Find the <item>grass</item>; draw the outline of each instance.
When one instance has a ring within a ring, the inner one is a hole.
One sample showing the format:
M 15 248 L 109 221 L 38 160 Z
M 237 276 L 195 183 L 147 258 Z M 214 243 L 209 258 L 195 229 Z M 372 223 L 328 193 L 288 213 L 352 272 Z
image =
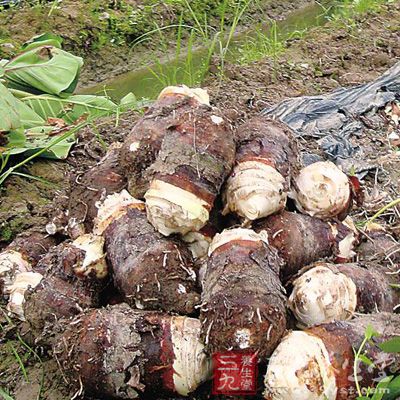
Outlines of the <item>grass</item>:
M 40 365 L 41 371 L 41 376 L 39 384 L 39 389 L 35 400 L 40 400 L 43 389 L 45 376 L 43 364 L 41 358 L 36 351 L 25 342 L 17 330 L 16 335 L 16 343 L 18 347 L 14 345 L 14 341 L 9 340 L 6 344 L 6 346 L 11 355 L 14 359 L 22 375 L 25 382 L 29 382 L 29 377 L 25 365 L 33 359 Z M 2 308 L 0 308 L 6 323 L 4 326 L 0 323 L 0 331 L 4 333 L 7 330 L 16 328 L 12 321 L 8 316 L 6 311 Z M 0 395 L 5 400 L 13 400 L 13 398 L 7 390 L 0 387 Z
M 353 29 L 357 27 L 357 17 L 365 15 L 369 13 L 375 13 L 379 12 L 384 4 L 388 4 L 393 2 L 393 0 L 342 0 L 335 10 L 328 18 L 334 25 L 339 26 L 343 26 L 348 28 Z
M 230 24 L 226 26 L 226 13 L 230 0 L 224 0 L 221 6 L 219 21 L 215 29 L 210 25 L 206 14 L 200 17 L 195 11 L 188 0 L 182 0 L 184 6 L 178 24 L 162 27 L 156 26 L 155 29 L 139 37 L 132 46 L 132 50 L 139 44 L 156 38 L 166 57 L 161 61 L 157 54 L 152 59 L 153 65 L 147 67 L 152 75 L 161 86 L 184 84 L 188 86 L 200 86 L 209 71 L 213 56 L 217 56 L 219 61 L 218 70 L 222 77 L 224 71 L 226 58 L 238 26 L 247 9 L 253 0 L 242 0 L 237 3 L 233 11 Z M 170 45 L 167 30 L 176 29 L 176 37 L 173 54 L 169 51 Z M 193 21 L 192 25 L 184 24 L 185 19 Z
M 270 21 L 270 27 L 267 31 L 261 27 L 256 28 L 254 36 L 249 37 L 241 47 L 239 51 L 241 55 L 239 62 L 243 64 L 247 64 L 261 59 L 265 57 L 269 57 L 273 59 L 276 64 L 278 57 L 284 50 L 286 46 L 286 41 L 282 39 L 281 35 L 279 33 L 279 29 L 276 21 Z

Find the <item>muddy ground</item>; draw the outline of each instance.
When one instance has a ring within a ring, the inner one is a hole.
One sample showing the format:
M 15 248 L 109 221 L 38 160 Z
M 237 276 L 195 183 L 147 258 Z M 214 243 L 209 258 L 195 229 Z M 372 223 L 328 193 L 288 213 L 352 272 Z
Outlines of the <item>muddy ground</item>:
M 214 104 L 222 108 L 227 116 L 236 124 L 270 105 L 289 97 L 327 92 L 341 86 L 351 86 L 374 79 L 400 59 L 400 4 L 397 2 L 386 7 L 380 14 L 363 16 L 357 20 L 355 26 L 331 24 L 311 30 L 305 37 L 291 42 L 286 52 L 277 61 L 265 60 L 246 66 L 228 65 L 223 79 L 211 74 L 205 83 Z M 18 177 L 12 177 L 5 184 L 0 201 L 0 224 L 1 228 L 0 243 L 4 246 L 16 233 L 34 225 L 45 223 L 54 210 L 54 205 L 61 207 L 68 195 L 68 182 L 74 182 L 76 176 L 98 161 L 105 151 L 89 128 L 80 133 L 78 142 L 67 162 L 56 162 L 41 161 L 33 164 L 27 168 L 29 173 L 39 175 L 50 181 L 51 185 L 31 181 Z M 65 400 L 72 396 L 55 360 L 48 359 L 46 352 L 35 349 L 42 360 L 39 364 L 31 353 L 29 356 L 15 336 L 16 328 L 4 322 L 5 330 L 1 335 L 0 356 L 0 387 L 7 388 L 16 400 L 35 400 L 40 389 L 42 399 Z M 362 210 L 355 210 L 354 214 L 357 220 L 361 221 L 398 195 L 400 183 L 400 157 L 397 145 L 389 142 L 388 135 L 394 128 L 382 117 L 382 122 L 365 130 L 363 136 L 354 140 L 365 149 L 369 163 L 375 166 L 364 179 L 367 189 L 366 203 Z M 116 128 L 113 121 L 100 121 L 99 130 L 106 143 L 121 141 L 138 117 L 138 113 L 128 113 L 121 118 L 120 125 Z M 398 210 L 390 210 L 382 220 L 388 223 L 395 234 L 400 238 Z M 12 345 L 23 358 L 29 378 L 26 382 L 11 349 Z M 321 152 L 315 141 L 305 139 L 300 141 L 303 150 L 317 154 Z

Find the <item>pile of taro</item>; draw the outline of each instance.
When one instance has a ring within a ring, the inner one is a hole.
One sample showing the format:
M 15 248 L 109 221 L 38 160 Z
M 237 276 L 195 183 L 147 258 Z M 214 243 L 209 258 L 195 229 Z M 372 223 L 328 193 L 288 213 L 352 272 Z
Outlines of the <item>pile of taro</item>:
M 399 302 L 399 245 L 382 226 L 370 223 L 364 231 L 357 229 L 348 213 L 362 204 L 362 192 L 356 179 L 347 176 L 331 162 L 318 162 L 302 167 L 296 141 L 290 129 L 281 122 L 262 116 L 255 117 L 233 130 L 221 111 L 210 106 L 207 93 L 201 89 L 168 87 L 145 113 L 122 143 L 113 144 L 102 161 L 73 182 L 68 209 L 63 212 L 68 221 L 60 228 L 60 215 L 49 222 L 44 232 L 39 229 L 21 234 L 0 255 L 0 288 L 9 313 L 29 324 L 29 341 L 45 348 L 58 362 L 76 394 L 119 399 L 195 396 L 212 376 L 212 354 L 219 352 L 252 352 L 256 358 L 263 376 L 258 395 L 267 399 L 344 399 L 356 397 L 354 373 L 354 349 L 359 349 L 369 324 L 379 333 L 364 347 L 363 354 L 374 362 L 374 368 L 361 362 L 357 371 L 363 387 L 375 387 L 380 376 L 396 374 L 400 368 L 400 356 L 393 353 L 383 353 L 378 343 L 400 334 L 400 316 L 394 312 Z

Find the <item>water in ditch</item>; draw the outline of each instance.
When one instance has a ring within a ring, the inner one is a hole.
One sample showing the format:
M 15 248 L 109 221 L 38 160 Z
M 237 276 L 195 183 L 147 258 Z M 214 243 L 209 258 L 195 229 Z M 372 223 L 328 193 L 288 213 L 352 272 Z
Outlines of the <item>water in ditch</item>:
M 156 63 L 122 74 L 93 86 L 81 90 L 80 93 L 91 94 L 102 94 L 105 90 L 114 100 L 118 100 L 130 92 L 133 92 L 138 99 L 143 98 L 151 99 L 156 97 L 167 81 L 175 81 L 179 83 L 183 83 L 187 81 L 186 75 L 189 68 L 185 67 L 185 57 L 182 57 L 177 64 L 175 59 L 170 60 L 167 56 L 166 59 Z M 334 2 L 325 1 L 323 4 L 317 2 L 292 12 L 283 20 L 276 22 L 276 30 L 280 41 L 286 40 L 298 32 L 303 32 L 307 29 L 322 25 L 327 21 L 327 17 L 335 10 Z M 227 60 L 234 60 L 240 57 L 240 49 L 246 41 L 252 40 L 256 40 L 254 31 L 250 29 L 235 36 L 229 46 L 229 50 L 226 56 Z M 209 55 L 208 47 L 200 47 L 193 51 L 190 66 L 190 73 L 194 75 L 200 72 L 204 66 L 204 62 Z M 271 26 L 271 21 L 268 21 L 262 28 L 267 36 Z M 165 75 L 163 81 L 159 80 L 161 72 Z M 172 74 L 177 74 L 173 77 L 172 78 Z

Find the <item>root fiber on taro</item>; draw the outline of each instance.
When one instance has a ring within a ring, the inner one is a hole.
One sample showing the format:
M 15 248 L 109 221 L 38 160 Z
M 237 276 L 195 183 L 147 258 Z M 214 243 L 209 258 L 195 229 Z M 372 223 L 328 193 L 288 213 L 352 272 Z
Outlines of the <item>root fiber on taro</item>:
M 99 163 L 90 169 L 82 176 L 77 176 L 71 186 L 72 189 L 69 195 L 68 218 L 67 233 L 74 239 L 86 233 L 90 233 L 93 227 L 93 221 L 96 217 L 98 212 L 97 202 L 104 200 L 106 196 L 120 191 L 126 187 L 126 179 L 124 169 L 119 163 L 121 144 L 115 142 L 109 149 L 106 155 Z
M 225 231 L 216 235 L 210 247 L 208 264 L 203 283 L 202 301 L 200 319 L 202 323 L 202 337 L 209 352 L 232 350 L 247 350 L 256 352 L 261 356 L 269 355 L 277 345 L 286 328 L 286 315 L 284 291 L 279 280 L 279 271 L 282 262 L 276 251 L 265 242 L 263 236 L 258 234 L 251 230 L 239 228 Z
M 108 270 L 103 249 L 104 245 L 104 238 L 90 234 L 86 234 L 73 241 L 64 242 L 52 248 L 39 262 L 35 268 L 35 273 L 43 278 L 36 284 L 25 288 L 21 308 L 21 316 L 29 322 L 32 332 L 38 337 L 43 334 L 43 344 L 47 344 L 45 335 L 46 327 L 51 326 L 60 319 L 68 319 L 80 313 L 85 309 L 100 306 L 100 295 L 107 281 Z
M 128 204 L 126 193 L 121 195 L 123 201 L 117 202 L 118 195 L 114 196 L 113 204 L 120 203 L 120 207 L 113 207 L 113 213 L 116 217 L 107 218 L 107 226 L 103 233 L 106 243 L 107 258 L 112 269 L 114 282 L 129 304 L 140 309 L 169 311 L 187 315 L 193 313 L 200 300 L 196 269 L 191 253 L 185 245 L 177 239 L 166 238 L 156 231 L 148 221 L 144 209 L 144 203 L 132 198 L 131 203 Z M 107 202 L 103 205 L 107 208 Z

